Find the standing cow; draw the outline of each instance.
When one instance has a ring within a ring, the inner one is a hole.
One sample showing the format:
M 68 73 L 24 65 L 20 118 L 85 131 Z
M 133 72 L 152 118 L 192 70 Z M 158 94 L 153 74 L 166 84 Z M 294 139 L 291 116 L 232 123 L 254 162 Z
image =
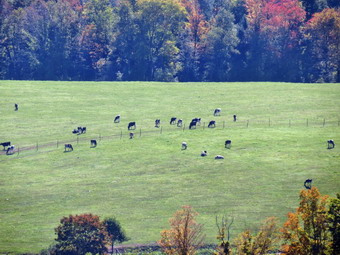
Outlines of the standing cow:
M 214 111 L 214 116 L 220 116 L 221 110 L 221 108 L 216 108 Z
M 128 130 L 132 129 L 132 127 L 135 127 L 133 129 L 136 129 L 136 122 L 129 122 L 128 126 Z

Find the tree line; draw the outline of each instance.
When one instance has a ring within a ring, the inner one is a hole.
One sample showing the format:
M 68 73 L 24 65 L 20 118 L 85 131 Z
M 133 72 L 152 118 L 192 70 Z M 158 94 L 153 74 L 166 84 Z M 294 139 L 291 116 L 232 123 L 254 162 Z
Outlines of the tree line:
M 234 218 L 222 217 L 221 222 L 216 216 L 217 235 L 218 245 L 203 254 L 226 255 L 260 255 L 278 252 L 289 255 L 337 255 L 340 248 L 340 194 L 330 200 L 328 195 L 322 195 L 315 186 L 310 189 L 301 190 L 299 206 L 295 212 L 288 213 L 286 222 L 280 228 L 276 217 L 270 217 L 265 220 L 256 233 L 247 230 L 239 234 L 234 240 L 230 240 Z M 114 254 L 114 244 L 121 243 L 128 240 L 126 235 L 118 220 L 114 218 L 108 218 L 103 221 L 96 215 L 88 214 L 83 214 L 61 218 L 59 226 L 55 230 L 56 242 L 47 249 L 42 251 L 39 255 L 69 255 L 104 254 L 108 252 L 108 244 L 111 249 L 111 254 Z M 203 225 L 196 221 L 198 214 L 191 206 L 183 206 L 169 219 L 170 229 L 161 231 L 161 239 L 157 242 L 163 253 L 152 252 L 149 254 L 182 255 L 196 255 L 204 243 Z
M 0 0 L 0 79 L 57 80 L 155 81 L 264 81 L 307 82 L 340 82 L 340 2 L 336 0 Z

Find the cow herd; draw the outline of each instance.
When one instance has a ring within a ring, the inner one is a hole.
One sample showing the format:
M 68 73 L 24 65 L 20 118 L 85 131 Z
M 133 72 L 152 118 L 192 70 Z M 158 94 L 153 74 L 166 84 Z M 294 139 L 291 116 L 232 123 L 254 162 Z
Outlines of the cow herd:
M 15 146 L 10 144 L 12 142 L 4 142 L 0 144 L 0 146 L 3 146 L 3 150 L 6 151 L 6 154 L 9 155 L 13 154 L 15 151 Z M 177 127 L 182 127 L 183 123 L 183 120 L 176 117 L 170 117 L 170 125 L 177 125 Z M 189 125 L 189 129 L 195 129 L 196 127 L 201 125 L 201 118 L 193 118 Z M 86 133 L 86 127 L 78 127 L 71 132 L 74 134 L 82 134 Z M 129 122 L 127 126 L 128 130 L 136 130 L 136 122 Z M 334 140 L 327 140 L 328 149 L 333 149 L 335 146 Z M 73 151 L 73 147 L 72 144 L 65 144 L 65 152 Z M 208 128 L 212 128 L 216 127 L 216 120 L 211 120 L 208 124 Z M 214 116 L 221 116 L 221 108 L 216 108 L 213 113 Z M 230 149 L 231 147 L 231 140 L 225 140 L 225 148 Z M 114 123 L 120 123 L 121 115 L 116 115 L 114 118 Z M 158 128 L 160 127 L 161 121 L 160 119 L 155 119 L 155 127 Z M 97 140 L 91 140 L 90 143 L 92 148 L 97 146 Z M 188 144 L 186 142 L 182 142 L 182 150 L 186 150 L 188 148 Z M 204 157 L 207 156 L 207 151 L 202 151 L 200 156 Z M 214 159 L 224 159 L 224 157 L 220 155 L 216 155 Z M 134 133 L 130 132 L 129 137 L 130 139 L 134 138 Z M 237 116 L 233 114 L 233 121 L 236 122 L 237 120 Z M 15 104 L 15 111 L 18 111 L 18 104 Z

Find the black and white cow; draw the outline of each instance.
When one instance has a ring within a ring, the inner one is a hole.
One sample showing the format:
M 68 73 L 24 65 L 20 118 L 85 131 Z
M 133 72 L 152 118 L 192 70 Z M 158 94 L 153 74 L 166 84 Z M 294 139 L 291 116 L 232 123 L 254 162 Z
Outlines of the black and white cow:
M 160 119 L 156 119 L 155 122 L 155 127 L 159 128 L 160 124 Z
M 120 117 L 122 116 L 118 115 L 114 118 L 114 123 L 119 123 L 120 121 Z
M 327 141 L 328 145 L 328 149 L 333 149 L 335 146 L 335 144 L 333 140 L 329 140 Z
M 225 148 L 226 148 L 230 149 L 231 147 L 231 140 L 226 140 L 225 143 Z
M 216 155 L 215 158 L 216 159 L 224 159 L 224 156 L 220 155 Z
M 208 127 L 209 128 L 214 128 L 216 125 L 216 121 L 213 120 L 209 122 Z
M 177 127 L 182 127 L 183 123 L 183 120 L 182 119 L 178 119 L 177 123 Z
M 65 152 L 68 151 L 73 151 L 73 146 L 70 144 L 65 144 Z
M 196 128 L 197 122 L 192 120 L 189 125 L 189 129 L 191 129 Z
M 14 145 L 10 145 L 10 147 L 9 145 L 6 151 L 6 155 L 12 155 L 14 153 L 15 147 Z
M 91 147 L 96 147 L 97 145 L 97 141 L 95 140 L 91 140 Z
M 207 156 L 207 151 L 202 151 L 200 156 L 204 157 Z
M 192 119 L 192 122 L 196 122 L 196 125 L 200 126 L 201 122 L 201 118 L 196 118 Z
M 129 134 L 129 138 L 132 139 L 134 138 L 134 133 L 130 132 Z
M 216 108 L 214 111 L 214 116 L 219 116 L 221 112 L 221 108 Z
M 176 117 L 172 117 L 170 120 L 170 125 L 172 125 L 176 124 L 177 117 L 176 119 Z
M 3 150 L 7 149 L 4 147 L 7 147 L 11 145 L 11 142 L 2 142 L 4 143 L 0 143 L 0 145 L 4 146 L 3 147 Z
M 128 126 L 128 130 L 132 129 L 132 127 L 135 127 L 133 129 L 136 129 L 136 122 L 129 122 Z
M 307 179 L 306 181 L 305 179 L 304 185 L 306 189 L 311 189 L 312 183 L 312 179 Z
M 187 143 L 186 142 L 182 142 L 182 150 L 186 150 L 187 148 Z

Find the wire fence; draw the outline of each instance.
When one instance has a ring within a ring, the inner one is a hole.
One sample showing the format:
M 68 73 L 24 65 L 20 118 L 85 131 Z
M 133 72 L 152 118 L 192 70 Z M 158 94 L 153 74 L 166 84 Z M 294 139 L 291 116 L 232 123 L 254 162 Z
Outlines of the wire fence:
M 161 126 L 147 129 L 137 128 L 130 130 L 116 130 L 114 134 L 108 134 L 102 135 L 102 133 L 84 137 L 78 134 L 75 139 L 64 139 L 51 142 L 44 142 L 40 143 L 39 141 L 34 144 L 26 145 L 24 146 L 16 145 L 15 148 L 9 151 L 4 147 L 2 151 L 0 151 L 0 155 L 19 155 L 26 151 L 38 151 L 45 148 L 53 148 L 58 149 L 59 147 L 64 148 L 65 144 L 78 144 L 85 141 L 90 143 L 90 140 L 98 140 L 121 139 L 132 138 L 131 133 L 133 134 L 133 138 L 158 134 L 163 134 L 164 132 L 187 131 L 211 129 L 211 130 L 218 129 L 243 128 L 281 128 L 285 127 L 289 128 L 300 127 L 340 127 L 340 120 L 312 119 L 296 119 L 280 120 L 269 118 L 267 119 L 257 119 L 239 120 L 234 122 L 222 120 L 211 122 L 203 122 L 198 124 L 190 129 L 188 123 L 183 123 L 178 126 L 176 122 L 172 125 Z

